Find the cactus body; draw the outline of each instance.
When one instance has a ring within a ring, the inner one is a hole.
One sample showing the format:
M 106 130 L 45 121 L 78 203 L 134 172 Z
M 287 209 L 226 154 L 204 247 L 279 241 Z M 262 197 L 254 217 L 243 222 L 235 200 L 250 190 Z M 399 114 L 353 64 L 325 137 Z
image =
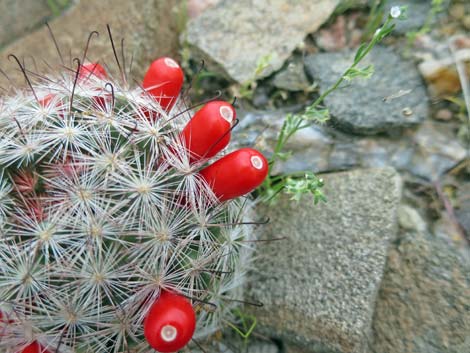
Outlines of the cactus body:
M 221 327 L 222 322 L 230 319 L 231 311 L 241 297 L 240 289 L 252 250 L 253 229 L 240 223 L 247 219 L 247 201 L 234 199 L 222 202 L 199 172 L 221 156 L 220 152 L 210 160 L 199 150 L 197 159 L 188 149 L 188 135 L 181 133 L 192 117 L 174 97 L 168 97 L 159 85 L 149 92 L 141 88 L 131 89 L 108 78 L 100 66 L 99 75 L 93 73 L 93 65 L 84 67 L 83 73 L 69 72 L 33 83 L 33 91 L 20 91 L 0 103 L 0 351 L 15 352 L 38 347 L 47 352 L 154 352 L 144 336 L 144 320 L 162 292 L 172 292 L 189 300 L 197 318 L 196 337 L 208 335 Z M 150 73 L 146 81 L 161 83 L 154 73 Z M 174 333 L 166 324 L 165 340 Z M 162 96 L 163 108 L 152 92 Z M 172 92 L 181 82 L 171 85 Z

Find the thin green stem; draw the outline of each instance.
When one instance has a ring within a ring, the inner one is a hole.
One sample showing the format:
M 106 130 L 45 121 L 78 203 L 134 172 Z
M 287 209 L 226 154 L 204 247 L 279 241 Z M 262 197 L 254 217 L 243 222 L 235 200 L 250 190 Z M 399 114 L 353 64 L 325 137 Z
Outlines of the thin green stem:
M 358 64 L 366 57 L 373 48 L 379 42 L 393 30 L 392 17 L 388 16 L 383 26 L 376 31 L 370 41 L 361 45 L 356 52 L 353 62 L 336 81 L 334 84 L 325 91 L 310 105 L 305 110 L 303 114 L 289 114 L 284 121 L 279 133 L 274 149 L 273 154 L 269 161 L 269 171 L 267 177 L 260 187 L 260 193 L 265 201 L 272 200 L 285 186 L 289 178 L 302 176 L 296 173 L 288 175 L 272 176 L 272 172 L 277 161 L 286 157 L 281 153 L 290 138 L 297 132 L 310 126 L 316 122 L 325 121 L 328 117 L 328 111 L 325 109 L 318 109 L 328 95 L 338 89 L 345 80 L 350 80 L 356 76 L 369 77 L 371 70 L 363 69 L 357 69 Z M 318 186 L 310 184 L 309 188 L 304 189 L 315 194 L 316 199 L 323 199 Z

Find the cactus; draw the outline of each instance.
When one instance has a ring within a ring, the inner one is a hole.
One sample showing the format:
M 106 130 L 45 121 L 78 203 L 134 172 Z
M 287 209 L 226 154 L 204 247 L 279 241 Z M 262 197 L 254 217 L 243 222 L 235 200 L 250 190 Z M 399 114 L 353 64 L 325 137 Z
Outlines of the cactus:
M 231 104 L 221 101 L 208 102 L 191 120 L 191 111 L 178 98 L 183 82 L 183 74 L 178 64 L 170 58 L 161 58 L 154 62 L 145 76 L 142 87 L 130 89 L 125 81 L 110 78 L 102 66 L 95 63 L 81 64 L 54 77 L 29 76 L 20 64 L 31 87 L 0 101 L 0 352 L 133 352 L 170 352 L 183 348 L 192 337 L 204 337 L 214 332 L 231 319 L 235 308 L 242 298 L 241 288 L 249 262 L 255 237 L 249 216 L 250 198 L 238 198 L 260 185 L 267 173 L 267 161 L 259 152 L 245 148 L 222 157 L 229 140 L 236 113 Z

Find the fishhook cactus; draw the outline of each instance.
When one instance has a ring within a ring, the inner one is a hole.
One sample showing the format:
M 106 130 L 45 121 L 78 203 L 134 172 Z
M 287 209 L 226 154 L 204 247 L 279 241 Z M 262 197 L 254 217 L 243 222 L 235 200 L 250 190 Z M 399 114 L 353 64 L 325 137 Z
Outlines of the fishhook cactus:
M 19 62 L 30 88 L 0 99 L 0 352 L 56 352 L 175 352 L 186 346 L 193 337 L 205 336 L 220 328 L 230 317 L 234 307 L 243 298 L 239 290 L 248 265 L 254 237 L 248 216 L 249 198 L 240 198 L 261 184 L 268 171 L 267 160 L 257 151 L 247 147 L 225 154 L 237 113 L 231 104 L 218 100 L 210 101 L 192 116 L 180 95 L 183 82 L 183 71 L 171 58 L 160 58 L 151 65 L 140 87 L 130 89 L 124 77 L 120 81 L 112 79 L 98 63 L 77 63 L 76 67 L 53 77 L 43 78 L 29 74 Z

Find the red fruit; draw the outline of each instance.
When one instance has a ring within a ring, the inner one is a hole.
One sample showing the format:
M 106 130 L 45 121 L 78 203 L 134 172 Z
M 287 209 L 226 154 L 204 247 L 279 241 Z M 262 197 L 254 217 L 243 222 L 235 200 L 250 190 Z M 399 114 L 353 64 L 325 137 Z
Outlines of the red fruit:
M 153 96 L 164 110 L 169 111 L 176 101 L 182 86 L 184 77 L 183 72 L 179 65 L 172 59 L 167 57 L 166 57 L 162 57 L 153 62 L 145 75 L 143 82 L 143 88 Z
M 236 112 L 232 105 L 223 101 L 212 101 L 203 106 L 193 117 L 182 131 L 182 136 L 185 142 L 187 148 L 191 154 L 191 163 L 202 158 L 211 158 L 228 145 L 230 138 L 230 131 L 232 124 L 236 117 Z
M 107 78 L 107 74 L 104 68 L 99 64 L 95 63 L 82 64 L 79 74 L 79 82 L 87 82 L 91 78 L 97 78 L 101 80 L 105 80 Z M 108 102 L 112 101 L 112 95 L 102 90 L 97 90 L 96 95 L 92 98 L 96 106 L 97 107 L 105 110 Z
M 79 74 L 79 79 L 84 80 L 88 79 L 89 77 L 94 76 L 100 79 L 105 79 L 107 78 L 107 74 L 104 68 L 98 63 L 87 63 L 89 64 L 85 64 L 81 65 L 81 68 Z
M 230 153 L 204 169 L 200 173 L 207 182 L 220 201 L 229 200 L 241 196 L 250 192 L 260 185 L 268 174 L 268 163 L 265 157 L 259 152 L 250 148 L 243 148 Z
M 184 297 L 178 294 L 166 291 L 162 291 L 160 296 L 152 306 L 144 322 L 144 334 L 146 339 L 152 348 L 162 353 L 179 351 L 188 343 L 194 334 L 196 322 L 195 314 L 191 303 Z
M 51 102 L 54 97 L 54 95 L 52 94 L 48 94 L 43 97 L 39 99 L 39 104 L 44 108 L 48 107 L 49 106 Z
M 38 102 L 41 107 L 56 113 L 60 116 L 63 117 L 66 110 L 67 110 L 60 102 L 56 100 L 54 102 L 55 95 L 51 93 L 50 93 L 40 98 Z
M 49 351 L 41 347 L 38 342 L 34 342 L 30 344 L 18 353 L 49 353 Z

